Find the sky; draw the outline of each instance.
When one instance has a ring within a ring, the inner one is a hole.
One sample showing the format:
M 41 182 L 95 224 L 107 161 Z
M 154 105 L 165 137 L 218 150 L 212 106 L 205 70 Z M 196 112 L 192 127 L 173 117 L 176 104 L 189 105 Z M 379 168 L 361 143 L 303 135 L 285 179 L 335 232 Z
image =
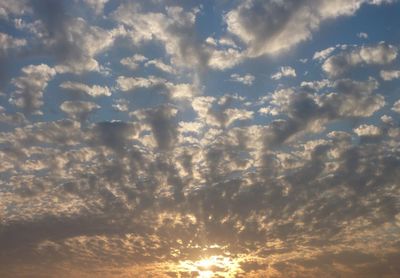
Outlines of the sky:
M 393 0 L 197 0 L 0 0 L 0 277 L 62 277 L 261 277 L 394 278 L 400 275 L 400 2 Z

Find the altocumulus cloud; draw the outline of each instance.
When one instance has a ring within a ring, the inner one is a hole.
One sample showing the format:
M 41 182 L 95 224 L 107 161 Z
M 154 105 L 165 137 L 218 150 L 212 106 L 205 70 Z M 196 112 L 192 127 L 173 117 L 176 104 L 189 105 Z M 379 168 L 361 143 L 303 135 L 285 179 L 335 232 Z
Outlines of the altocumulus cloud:
M 400 3 L 388 0 L 217 1 L 213 2 L 185 1 L 50 0 L 26 1 L 2 0 L 0 7 L 0 277 L 7 277 L 390 277 L 399 277 L 400 243 L 400 83 L 397 30 L 400 20 L 394 14 Z M 367 20 L 372 13 L 377 21 Z

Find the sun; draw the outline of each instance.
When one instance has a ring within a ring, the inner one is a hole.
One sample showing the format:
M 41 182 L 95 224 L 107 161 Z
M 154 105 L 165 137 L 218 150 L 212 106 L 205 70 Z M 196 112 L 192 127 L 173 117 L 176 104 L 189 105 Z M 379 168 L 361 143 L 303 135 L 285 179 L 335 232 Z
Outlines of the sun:
M 215 277 L 215 275 L 219 275 L 219 277 L 232 277 L 236 274 L 239 267 L 239 263 L 235 261 L 228 257 L 220 256 L 211 256 L 207 258 L 202 258 L 196 261 L 181 261 L 181 267 L 189 271 L 198 272 L 198 277 L 203 278 L 208 278 Z
M 200 260 L 194 263 L 195 267 L 196 266 L 199 273 L 199 277 L 206 278 L 212 277 L 215 274 L 214 271 L 225 267 L 225 265 L 219 261 L 219 259 L 216 255 L 212 257 Z

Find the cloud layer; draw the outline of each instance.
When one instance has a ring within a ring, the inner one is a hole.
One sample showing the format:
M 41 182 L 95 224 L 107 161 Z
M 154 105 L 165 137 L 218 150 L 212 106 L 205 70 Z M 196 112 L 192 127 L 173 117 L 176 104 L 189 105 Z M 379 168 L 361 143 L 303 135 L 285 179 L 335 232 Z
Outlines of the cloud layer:
M 385 41 L 377 40 L 374 26 L 354 31 L 350 42 L 345 36 L 313 44 L 313 36 L 333 22 L 356 16 L 365 7 L 379 11 L 400 7 L 395 1 L 360 0 L 344 1 L 220 1 L 200 5 L 195 1 L 115 1 L 111 0 L 37 1 L 5 1 L 0 5 L 0 95 L 0 277 L 338 277 L 397 277 L 400 273 L 398 262 L 400 258 L 400 119 L 398 42 L 381 28 Z

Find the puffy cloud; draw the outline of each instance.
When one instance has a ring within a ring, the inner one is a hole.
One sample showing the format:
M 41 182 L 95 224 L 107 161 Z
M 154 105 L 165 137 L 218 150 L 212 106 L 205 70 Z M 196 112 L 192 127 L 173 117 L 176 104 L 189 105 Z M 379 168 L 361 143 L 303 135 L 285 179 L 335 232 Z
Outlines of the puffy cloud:
M 148 78 L 138 77 L 131 77 L 119 76 L 116 81 L 117 83 L 117 88 L 122 91 L 125 92 L 129 91 L 133 91 L 140 88 L 150 88 L 158 86 L 160 86 L 166 82 L 164 79 L 153 76 L 149 76 Z
M 350 51 L 345 51 L 338 54 L 330 57 L 323 63 L 322 68 L 327 74 L 333 77 L 339 76 L 345 73 L 353 67 L 364 64 L 369 65 L 384 65 L 388 64 L 392 62 L 396 59 L 397 55 L 397 48 L 389 44 L 381 43 L 379 45 L 367 47 L 363 46 Z
M 361 33 L 357 33 L 357 37 L 363 39 L 368 39 L 368 34 L 364 32 L 359 32 Z
M 319 91 L 324 88 L 333 86 L 332 85 L 332 83 L 327 79 L 322 79 L 324 80 L 316 81 L 302 81 L 300 85 L 302 88 L 315 91 Z
M 16 89 L 11 95 L 10 102 L 17 107 L 23 109 L 27 113 L 41 113 L 39 109 L 40 109 L 43 104 L 43 95 L 49 81 L 55 76 L 56 72 L 54 68 L 52 68 L 45 64 L 38 65 L 30 65 L 25 67 L 21 69 L 22 76 L 13 79 L 12 82 Z
M 368 125 L 365 124 L 361 125 L 355 129 L 354 130 L 355 133 L 359 136 L 377 136 L 381 134 L 381 130 L 376 126 L 372 125 Z
M 178 84 L 166 83 L 166 86 L 169 91 L 169 95 L 171 99 L 180 100 L 187 99 L 185 100 L 190 100 L 194 97 L 200 93 L 198 87 L 192 84 L 182 83 Z
M 125 99 L 116 99 L 112 105 L 113 109 L 120 112 L 127 112 L 129 109 L 129 101 L 128 101 Z
M 178 122 L 177 110 L 170 105 L 135 111 L 133 122 L 107 121 L 88 125 L 70 120 L 40 124 L 1 134 L 0 141 L 16 144 L 21 148 L 3 148 L 0 153 L 2 169 L 13 176 L 0 183 L 7 191 L 0 192 L 2 205 L 16 208 L 18 212 L 6 211 L 0 241 L 7 255 L 0 255 L 0 261 L 10 266 L 4 275 L 25 273 L 21 265 L 40 275 L 63 272 L 67 275 L 89 276 L 97 270 L 111 277 L 124 273 L 183 275 L 187 269 L 204 270 L 198 256 L 199 252 L 220 255 L 211 266 L 214 271 L 261 275 L 266 275 L 265 265 L 279 277 L 291 273 L 320 276 L 329 272 L 342 273 L 341 266 L 333 264 L 327 269 L 307 266 L 324 261 L 339 261 L 351 268 L 354 262 L 347 262 L 351 257 L 361 264 L 353 273 L 375 265 L 377 253 L 387 256 L 393 248 L 392 231 L 396 225 L 396 184 L 400 162 L 397 158 L 397 149 L 386 145 L 387 141 L 359 144 L 352 142 L 350 134 L 334 131 L 324 139 L 287 141 L 288 147 L 276 147 L 293 135 L 293 127 L 299 132 L 303 126 L 296 121 L 305 122 L 324 116 L 325 101 L 311 94 L 303 94 L 293 89 L 276 93 L 271 101 L 287 109 L 290 120 L 279 120 L 265 126 L 237 126 L 226 124 L 223 131 L 209 126 L 200 116 L 193 121 Z M 247 112 L 227 106 L 246 99 L 222 97 L 218 98 L 196 97 L 193 106 L 199 115 L 207 116 L 220 105 L 229 117 L 253 120 Z M 345 95 L 376 88 L 373 81 L 358 83 L 342 80 L 347 86 L 336 84 L 332 88 Z M 180 132 L 187 138 L 192 135 L 201 139 L 195 143 L 179 142 Z M 361 126 L 354 130 L 365 136 L 373 126 Z M 46 262 L 46 269 L 38 266 L 37 254 Z M 154 139 L 156 149 L 146 142 L 148 134 Z M 360 233 L 375 240 L 366 244 Z M 20 264 L 12 260 L 14 256 L 20 257 Z M 378 268 L 387 269 L 386 265 L 378 264 Z M 163 265 L 159 263 L 160 259 L 169 261 Z M 271 142 L 278 144 L 271 148 Z M 328 249 L 321 251 L 321 245 Z
M 198 122 L 181 122 L 183 121 L 179 122 L 179 128 L 181 132 L 186 133 L 200 133 L 201 128 L 203 127 L 203 124 Z
M 385 1 L 354 0 L 348 1 L 341 0 L 337 1 L 323 1 L 307 0 L 290 3 L 286 1 L 274 1 L 246 0 L 241 2 L 238 6 L 227 13 L 225 17 L 229 32 L 235 35 L 247 45 L 247 55 L 251 57 L 259 56 L 265 54 L 272 54 L 289 49 L 301 42 L 310 39 L 313 33 L 323 21 L 341 16 L 348 16 L 353 14 L 365 3 L 378 5 Z
M 280 68 L 280 70 L 276 73 L 271 75 L 271 79 L 276 80 L 278 80 L 282 78 L 283 77 L 296 77 L 296 73 L 295 69 L 289 66 L 284 66 Z
M 15 1 L 9 0 L 5 0 L 0 2 L 0 18 L 5 18 L 7 19 L 10 15 L 14 16 L 23 15 L 23 14 L 32 12 L 32 8 L 28 5 L 28 1 L 27 0 Z
M 158 89 L 163 92 L 167 93 L 171 99 L 191 99 L 194 95 L 198 94 L 199 90 L 195 85 L 184 83 L 173 84 L 173 83 L 161 78 L 153 76 L 148 76 L 147 78 L 141 77 L 131 77 L 119 76 L 116 81 L 117 83 L 117 89 L 126 92 L 134 91 L 138 89 Z
M 212 69 L 223 70 L 234 67 L 235 66 L 244 60 L 245 56 L 241 51 L 233 48 L 229 48 L 225 50 L 212 49 L 210 52 L 210 58 L 209 56 L 208 66 L 212 68 Z
M 254 112 L 252 111 L 243 110 L 235 108 L 228 108 L 230 109 L 226 109 L 224 112 L 227 118 L 228 119 L 226 124 L 229 125 L 230 125 L 234 122 L 240 120 L 249 120 L 253 118 L 253 116 Z
M 392 110 L 398 113 L 400 113 L 400 100 L 397 100 L 393 105 Z
M 375 94 L 374 92 L 378 87 L 378 82 L 373 79 L 366 81 L 355 81 L 347 79 L 339 80 L 333 84 L 338 93 L 334 93 L 328 94 L 322 98 L 325 103 L 327 109 L 334 109 L 338 115 L 348 117 L 368 117 L 380 109 L 386 104 L 383 96 L 379 94 Z
M 380 73 L 381 78 L 386 81 L 391 81 L 391 80 L 400 78 L 400 71 L 398 70 L 381 70 Z
M 95 85 L 89 86 L 85 84 L 77 82 L 66 81 L 66 82 L 61 83 L 60 86 L 61 88 L 74 91 L 83 92 L 90 96 L 94 97 L 103 96 L 111 96 L 111 92 L 109 88 L 107 86 L 103 87 L 98 85 Z
M 139 54 L 135 54 L 135 55 L 121 59 L 120 63 L 125 66 L 133 70 L 135 70 L 139 67 L 139 63 L 144 62 L 148 60 L 145 56 Z
M 157 12 L 142 12 L 142 8 L 139 4 L 127 3 L 119 6 L 113 14 L 114 19 L 127 27 L 127 31 L 126 36 L 130 37 L 135 44 L 139 44 L 143 42 L 155 40 L 163 43 L 165 50 L 172 58 L 172 63 L 175 65 L 185 67 L 189 65 L 201 68 L 204 68 L 207 63 L 207 55 L 202 49 L 198 39 L 195 35 L 194 26 L 197 10 L 190 11 L 186 11 L 181 7 L 166 7 L 165 13 Z
M 363 82 L 346 79 L 342 79 L 335 82 L 332 86 L 336 91 L 318 95 L 305 91 L 298 92 L 291 88 L 287 89 L 281 89 L 274 92 L 268 101 L 269 105 L 260 109 L 258 113 L 265 114 L 270 114 L 274 116 L 285 114 L 289 118 L 274 120 L 267 128 L 267 142 L 271 145 L 278 145 L 305 131 L 314 132 L 320 132 L 328 122 L 355 117 L 367 117 L 371 116 L 385 105 L 384 97 L 373 92 L 378 88 L 378 84 L 376 80 L 372 79 Z
M 27 44 L 27 41 L 24 39 L 18 39 L 11 36 L 7 34 L 3 33 L 0 32 L 0 56 L 6 55 L 10 50 L 17 49 Z
M 313 58 L 314 60 L 318 60 L 320 61 L 324 60 L 330 56 L 333 52 L 334 50 L 335 52 L 335 47 L 331 47 L 324 49 L 325 50 L 318 51 L 314 53 Z
M 230 76 L 232 81 L 238 82 L 243 84 L 246 85 L 252 85 L 255 80 L 255 78 L 254 76 L 250 74 L 246 74 L 242 76 L 238 74 L 233 74 Z
M 123 276 L 178 277 L 212 276 L 253 277 L 398 277 L 400 212 L 399 207 L 400 153 L 399 102 L 384 92 L 395 87 L 395 82 L 380 87 L 375 78 L 357 74 L 357 79 L 317 79 L 321 74 L 319 65 L 299 64 L 309 75 L 290 86 L 266 81 L 265 94 L 256 87 L 237 86 L 237 94 L 224 94 L 226 82 L 215 84 L 227 75 L 212 70 L 226 69 L 251 56 L 265 52 L 264 45 L 275 46 L 306 10 L 310 19 L 306 28 L 311 34 L 324 19 L 355 13 L 364 2 L 379 4 L 384 1 L 258 1 L 248 0 L 232 3 L 218 1 L 211 12 L 230 9 L 238 12 L 239 25 L 253 27 L 248 33 L 261 35 L 259 49 L 222 30 L 209 34 L 209 8 L 191 9 L 193 2 L 165 0 L 161 6 L 159 1 L 112 1 L 102 13 L 106 1 L 85 1 L 99 18 L 64 1 L 19 1 L 33 6 L 29 13 L 7 11 L 7 18 L 22 17 L 6 23 L 27 41 L 21 52 L 9 52 L 19 46 L 8 47 L 11 79 L 2 89 L 1 100 L 11 100 L 0 107 L 0 277 L 119 277 Z M 390 60 L 377 46 L 360 47 L 335 45 L 339 55 L 364 50 L 362 66 Z M 106 26 L 124 25 L 119 31 L 127 36 L 114 44 L 115 35 L 109 43 Z M 38 113 L 44 99 L 46 106 L 41 116 L 22 114 L 17 103 L 36 103 L 30 111 Z M 266 64 L 264 58 L 246 64 L 232 72 L 257 71 Z M 87 71 L 92 58 L 103 71 L 100 61 L 109 68 L 109 76 Z M 299 57 L 287 56 L 275 63 L 297 62 Z M 130 75 L 117 62 L 124 66 L 138 69 L 138 75 Z M 60 94 L 62 88 L 81 92 L 86 95 Z M 317 55 L 319 61 L 330 60 L 336 53 Z M 62 59 L 61 45 L 74 48 Z M 246 75 L 227 76 L 251 84 Z M 0 1 L 0 8 L 11 7 L 15 1 Z M 67 28 L 77 28 L 75 21 L 81 21 L 82 34 Z M 204 69 L 194 79 L 191 66 Z M 36 60 L 44 60 L 48 65 L 29 65 Z M 291 48 L 297 43 L 298 37 L 287 41 Z M 195 33 L 199 29 L 206 42 L 200 41 Z M 185 8 L 163 8 L 181 3 Z M 295 31 L 301 33 L 305 25 L 299 24 Z M 86 34 L 93 45 L 85 45 Z M 151 76 L 148 72 L 159 72 L 161 76 Z M 95 84 L 113 84 L 113 88 Z M 77 13 L 87 19 L 74 18 Z
M 95 110 L 100 108 L 100 106 L 95 103 L 91 102 L 83 101 L 64 101 L 60 106 L 61 111 L 62 111 L 74 119 L 85 120 L 86 120 L 90 113 L 94 111 Z
M 96 15 L 100 15 L 103 12 L 104 8 L 104 7 L 109 0 L 81 0 L 92 9 Z
M 101 67 L 95 57 L 109 48 L 117 37 L 125 33 L 122 27 L 110 30 L 106 30 L 97 26 L 90 25 L 86 20 L 80 17 L 73 17 L 68 14 L 65 1 L 58 1 L 46 0 L 44 1 L 36 1 L 32 2 L 33 15 L 36 20 L 35 24 L 30 24 L 29 26 L 37 37 L 43 49 L 43 53 L 54 55 L 59 65 L 56 66 L 56 70 L 61 73 L 72 73 L 79 74 L 89 71 L 100 71 Z
M 177 123 L 173 119 L 177 113 L 177 109 L 171 106 L 167 105 L 163 105 L 153 109 L 148 109 L 136 111 L 132 114 L 142 120 L 148 124 L 160 150 L 169 150 L 175 144 L 175 140 L 177 136 Z
M 170 65 L 166 64 L 160 60 L 158 59 L 154 59 L 156 60 L 151 60 L 145 63 L 145 66 L 153 66 L 158 69 L 164 72 L 169 73 L 175 73 L 175 72 L 174 68 Z
M 101 67 L 95 58 L 95 56 L 104 51 L 114 43 L 115 38 L 123 33 L 123 29 L 105 30 L 96 26 L 90 26 L 82 18 L 77 18 L 66 21 L 63 29 L 59 31 L 57 29 L 57 36 L 50 36 L 48 40 L 44 40 L 46 44 L 55 54 L 61 64 L 56 67 L 60 73 L 70 72 L 78 74 L 87 71 L 101 71 Z

